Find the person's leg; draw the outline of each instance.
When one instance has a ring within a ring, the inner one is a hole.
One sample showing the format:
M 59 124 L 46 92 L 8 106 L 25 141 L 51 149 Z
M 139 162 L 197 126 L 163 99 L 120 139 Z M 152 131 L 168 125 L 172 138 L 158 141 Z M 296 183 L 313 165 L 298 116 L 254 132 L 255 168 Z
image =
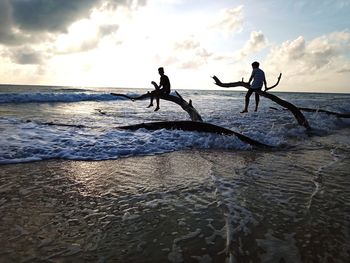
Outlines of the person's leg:
M 258 93 L 256 91 L 255 94 L 255 101 L 256 105 L 255 108 L 255 112 L 257 112 L 259 103 L 259 97 L 260 97 Z
M 252 89 L 249 89 L 246 94 L 245 99 L 245 106 L 243 110 L 243 111 L 240 112 L 243 113 L 248 112 L 249 100 L 252 93 L 253 92 Z
M 153 101 L 156 96 L 156 99 L 159 93 L 158 90 L 153 90 L 155 91 L 150 92 L 150 104 L 146 107 L 149 108 L 153 106 Z
M 169 95 L 169 93 L 165 92 L 165 91 L 161 89 L 159 90 L 158 90 L 155 97 L 156 97 L 156 101 L 157 105 L 155 111 L 157 111 L 161 108 L 159 107 L 160 101 L 160 97 L 158 96 L 165 95 Z
M 150 104 L 146 107 L 149 108 L 153 106 L 153 100 L 154 98 L 152 94 L 150 98 Z
M 152 91 L 151 93 L 150 91 L 150 104 L 146 107 L 149 108 L 153 106 L 154 95 L 155 96 L 156 95 L 156 91 Z
M 160 109 L 159 104 L 160 99 L 158 95 L 156 97 L 156 103 L 157 105 L 154 111 L 158 111 Z

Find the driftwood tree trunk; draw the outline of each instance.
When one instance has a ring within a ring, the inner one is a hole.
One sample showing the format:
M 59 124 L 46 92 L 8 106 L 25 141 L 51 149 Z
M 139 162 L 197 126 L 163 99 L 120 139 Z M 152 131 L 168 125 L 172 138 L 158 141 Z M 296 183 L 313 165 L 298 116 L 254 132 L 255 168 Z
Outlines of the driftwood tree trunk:
M 188 113 L 192 121 L 196 121 L 201 122 L 203 121 L 202 118 L 198 112 L 193 106 L 192 104 L 192 100 L 189 100 L 189 102 L 185 101 L 180 94 L 176 91 L 175 90 L 176 96 L 172 95 L 162 94 L 159 95 L 159 98 L 165 100 L 173 102 L 179 105 L 184 110 Z M 147 93 L 139 96 L 133 97 L 123 94 L 111 93 L 111 95 L 128 98 L 129 99 L 133 101 L 138 100 L 150 99 L 152 96 L 152 94 L 153 93 L 149 92 Z
M 308 122 L 304 116 L 298 108 L 294 105 L 272 94 L 268 93 L 265 91 L 260 90 L 255 92 L 262 96 L 270 99 L 285 108 L 286 108 L 292 112 L 296 119 L 298 123 L 298 124 L 303 126 L 307 129 L 310 129 L 310 126 Z M 241 81 L 229 83 L 222 83 L 217 76 L 213 76 L 216 85 L 226 88 L 237 87 L 243 87 L 249 89 L 251 85 L 247 82 Z M 270 90 L 278 85 L 282 74 L 279 75 L 279 76 L 276 84 L 272 86 L 267 88 L 266 90 Z
M 135 130 L 143 128 L 148 130 L 171 129 L 175 129 L 188 131 L 206 132 L 239 137 L 238 138 L 242 141 L 256 147 L 260 147 L 269 148 L 274 147 L 260 142 L 250 138 L 237 132 L 218 126 L 208 123 L 203 122 L 202 118 L 196 109 L 192 106 L 192 101 L 186 102 L 179 93 L 175 91 L 176 95 L 177 96 L 171 95 L 162 94 L 158 97 L 161 99 L 173 102 L 181 106 L 189 115 L 192 121 L 176 121 L 154 122 L 144 123 L 140 124 L 117 127 L 118 129 Z M 153 95 L 149 92 L 138 96 L 134 96 L 134 97 L 123 94 L 111 93 L 111 95 L 122 97 L 129 99 L 133 101 L 138 100 L 150 99 Z
M 142 128 L 149 130 L 168 129 L 175 129 L 187 131 L 193 131 L 213 133 L 224 135 L 237 136 L 240 140 L 253 146 L 270 148 L 274 146 L 272 146 L 259 142 L 246 136 L 228 129 L 215 125 L 209 123 L 189 121 L 173 121 L 169 122 L 154 122 L 125 126 L 117 127 L 118 129 L 135 130 Z
M 313 112 L 317 113 L 319 112 L 324 113 L 328 115 L 332 115 L 337 117 L 340 118 L 350 118 L 350 113 L 340 113 L 326 110 L 320 109 L 308 108 L 302 107 L 298 107 L 299 110 L 309 112 Z M 269 107 L 274 110 L 280 110 L 278 109 L 273 107 Z

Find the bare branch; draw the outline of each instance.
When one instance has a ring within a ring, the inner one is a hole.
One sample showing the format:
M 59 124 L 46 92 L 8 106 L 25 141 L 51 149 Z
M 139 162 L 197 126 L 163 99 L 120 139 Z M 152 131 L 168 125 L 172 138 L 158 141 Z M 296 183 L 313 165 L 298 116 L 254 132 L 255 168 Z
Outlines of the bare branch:
M 293 114 L 297 120 L 299 124 L 300 125 L 304 126 L 306 129 L 310 129 L 309 123 L 299 109 L 294 105 L 276 96 L 261 90 L 256 90 L 257 93 L 262 96 L 270 99 L 285 108 L 289 109 Z M 240 86 L 249 89 L 250 87 L 249 83 L 241 81 L 229 83 L 222 83 L 217 76 L 213 76 L 216 85 L 227 88 L 234 87 L 238 87 Z M 270 89 L 278 85 L 279 82 L 281 77 L 281 73 L 276 84 L 271 87 L 270 88 Z
M 242 81 L 227 83 L 222 83 L 217 76 L 214 75 L 212 78 L 214 79 L 216 85 L 220 86 L 221 87 L 227 88 L 236 87 L 244 87 L 248 89 L 250 88 L 250 86 L 248 82 L 244 82 L 242 78 Z
M 222 83 L 219 79 L 219 78 L 214 75 L 212 78 L 214 79 L 216 85 L 227 88 L 232 87 L 244 87 L 248 89 L 250 88 L 250 84 L 248 82 L 244 82 L 242 77 L 242 81 L 227 83 Z M 269 87 L 268 87 L 264 90 L 267 91 L 275 87 L 279 84 L 282 74 L 281 72 L 280 74 L 277 81 L 273 86 Z
M 294 105 L 293 104 L 278 97 L 270 93 L 263 91 L 259 90 L 261 91 L 256 91 L 258 94 L 262 96 L 270 99 L 283 107 L 288 109 L 289 110 L 290 110 L 297 120 L 298 124 L 305 127 L 306 129 L 310 129 L 311 128 L 307 120 L 300 110 Z
M 114 96 L 124 97 L 133 101 L 138 100 L 143 100 L 149 98 L 150 98 L 150 94 L 148 91 L 148 93 L 138 96 L 134 97 L 128 96 L 130 95 L 115 93 L 109 93 Z
M 268 87 L 264 90 L 267 91 L 275 87 L 279 84 L 282 74 L 283 73 L 280 73 L 277 81 L 276 84 L 270 87 Z
M 161 99 L 173 102 L 179 105 L 184 110 L 188 113 L 192 121 L 196 121 L 203 122 L 202 118 L 198 112 L 193 106 L 192 103 L 189 103 L 184 100 L 180 94 L 176 91 L 174 92 L 178 95 L 177 96 L 164 94 L 160 94 L 159 97 Z M 129 99 L 133 101 L 138 100 L 143 100 L 149 98 L 153 95 L 149 92 L 148 93 L 138 96 L 133 97 L 123 94 L 111 93 L 111 95 L 128 98 Z

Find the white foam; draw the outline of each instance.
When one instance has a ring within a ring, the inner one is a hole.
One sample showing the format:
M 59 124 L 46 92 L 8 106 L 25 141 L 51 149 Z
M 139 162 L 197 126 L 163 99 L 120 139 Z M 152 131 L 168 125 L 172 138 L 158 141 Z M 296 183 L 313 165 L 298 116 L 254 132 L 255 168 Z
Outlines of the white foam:
M 10 112 L 0 119 L 1 130 L 0 147 L 0 163 L 12 163 L 34 161 L 46 159 L 59 158 L 78 160 L 104 160 L 130 156 L 157 154 L 185 149 L 209 149 L 248 150 L 252 148 L 234 136 L 224 136 L 215 134 L 192 132 L 188 132 L 177 130 L 170 131 L 166 130 L 150 131 L 142 129 L 135 131 L 118 130 L 112 127 L 156 120 L 170 120 L 189 119 L 185 112 L 178 106 L 165 101 L 161 101 L 161 110 L 157 113 L 145 108 L 145 102 L 133 102 L 102 92 L 42 92 L 38 93 L 0 93 L 0 103 L 15 101 L 23 104 L 1 104 L 4 113 Z M 240 133 L 263 143 L 276 146 L 288 143 L 290 137 L 294 143 L 296 139 L 304 139 L 308 136 L 304 128 L 299 125 L 292 114 L 286 110 L 272 110 L 268 107 L 277 105 L 265 100 L 261 102 L 261 107 L 258 112 L 239 113 L 242 102 L 237 103 L 237 97 L 232 97 L 227 93 L 216 95 L 205 95 L 198 92 L 194 104 L 206 122 L 212 123 Z M 339 127 L 350 126 L 350 120 L 336 118 L 323 113 L 304 113 L 313 129 L 322 134 L 331 132 Z M 70 102 L 90 100 L 90 103 L 68 104 L 61 103 L 61 106 L 40 104 L 40 108 L 27 106 L 22 102 Z M 54 125 L 45 125 L 45 121 L 65 124 L 76 124 L 100 128 L 83 128 Z M 339 111 L 349 106 L 349 102 L 343 98 L 334 108 L 328 110 Z M 301 101 L 300 106 L 309 106 L 306 101 Z M 95 109 L 101 109 L 105 114 L 98 113 Z M 35 121 L 26 123 L 27 118 Z M 220 110 L 216 107 L 220 101 Z M 130 97 L 138 94 L 129 93 Z
M 8 125 L 8 121 L 1 119 L 4 126 L 0 140 L 0 163 L 9 163 L 24 162 L 59 158 L 77 160 L 101 160 L 114 159 L 122 157 L 153 154 L 169 152 L 177 150 L 194 148 L 203 149 L 213 148 L 234 149 L 245 149 L 249 146 L 234 136 L 224 136 L 213 134 L 193 132 L 186 132 L 178 130 L 171 131 L 167 130 L 148 131 L 143 129 L 133 132 L 123 130 L 113 129 L 106 130 L 71 127 L 64 127 L 52 125 L 42 125 L 34 123 L 21 123 L 14 126 Z

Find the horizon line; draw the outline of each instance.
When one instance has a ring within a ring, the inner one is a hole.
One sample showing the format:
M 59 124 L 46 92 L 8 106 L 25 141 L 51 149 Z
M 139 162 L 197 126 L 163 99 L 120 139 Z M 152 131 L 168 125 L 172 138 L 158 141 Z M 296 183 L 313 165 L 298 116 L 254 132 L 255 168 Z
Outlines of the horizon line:
M 58 87 L 81 88 L 99 88 L 120 89 L 142 89 L 146 90 L 149 88 L 139 87 L 127 87 L 105 86 L 95 86 L 73 85 L 60 85 L 38 84 L 16 84 L 4 83 L 0 83 L 0 86 L 29 86 L 33 87 L 37 86 L 42 87 Z M 194 90 L 209 91 L 213 91 L 217 90 L 222 91 L 237 91 L 241 92 L 247 90 L 243 87 L 238 87 L 238 89 L 234 89 L 226 88 L 214 87 L 216 88 L 208 88 L 204 89 L 196 88 L 183 88 L 171 89 L 174 90 Z M 349 92 L 336 92 L 338 91 L 329 92 L 317 91 L 319 92 L 311 91 L 290 91 L 286 90 L 288 91 L 274 91 L 272 92 L 283 93 L 304 93 L 325 94 L 350 94 L 350 90 Z

